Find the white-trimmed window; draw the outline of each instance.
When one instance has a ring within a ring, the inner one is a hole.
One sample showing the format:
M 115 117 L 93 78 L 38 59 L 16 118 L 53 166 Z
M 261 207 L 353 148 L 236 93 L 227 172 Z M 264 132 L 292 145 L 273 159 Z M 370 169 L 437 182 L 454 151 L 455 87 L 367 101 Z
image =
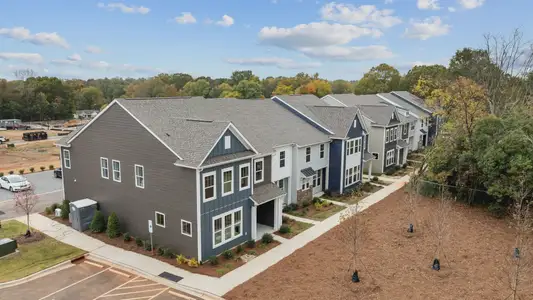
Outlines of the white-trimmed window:
M 281 168 L 285 167 L 285 151 L 280 151 L 279 156 L 279 167 Z
M 240 178 L 239 183 L 240 181 L 239 189 L 240 191 L 246 189 L 248 189 L 250 186 L 250 178 L 249 180 L 250 174 L 250 164 L 244 164 L 239 166 L 239 170 Z
M 361 142 L 362 142 L 361 138 L 358 138 L 354 140 L 354 149 L 355 153 L 360 153 L 361 151 L 362 146 Z
M 216 173 L 217 172 L 213 171 L 208 173 L 203 174 L 203 196 L 204 202 L 216 199 Z
M 354 147 L 355 145 L 354 140 L 348 140 L 346 143 L 346 156 L 348 156 L 354 153 Z
M 257 158 L 254 162 L 254 170 L 255 174 L 254 183 L 258 183 L 263 182 L 264 178 L 264 159 L 262 158 L 258 159 Z
M 345 185 L 346 187 L 358 182 L 361 180 L 361 172 L 360 165 L 357 165 L 357 166 L 345 170 Z
M 229 168 L 222 169 L 222 196 L 226 196 L 232 194 L 233 192 L 233 167 L 229 167 Z
M 63 156 L 64 166 L 66 169 L 70 169 L 71 167 L 71 162 L 70 151 L 66 149 L 63 149 Z
M 229 135 L 227 136 L 225 136 L 224 139 L 224 148 L 226 149 L 230 149 L 231 147 L 231 136 Z
M 144 166 L 135 164 L 134 166 L 135 170 L 135 183 L 136 187 L 140 188 L 144 188 L 145 186 L 145 181 Z
M 310 179 L 308 178 L 303 178 L 302 181 L 301 191 L 302 190 L 304 191 L 310 188 Z
M 322 144 L 320 146 L 320 158 L 324 158 L 325 156 L 325 146 L 326 145 Z
M 277 181 L 277 186 L 282 190 L 284 190 L 284 179 L 280 179 L 282 180 Z
M 192 223 L 188 221 L 182 219 L 181 222 L 181 232 L 182 234 L 187 236 L 192 237 Z
M 121 165 L 120 161 L 116 160 L 112 160 L 113 179 L 113 180 L 117 182 L 121 182 Z
M 105 179 L 109 179 L 109 170 L 108 159 L 103 157 L 100 158 L 101 172 L 101 177 Z
M 389 141 L 389 134 L 390 130 L 388 129 L 386 129 L 385 134 L 385 143 L 388 143 Z
M 410 124 L 404 124 L 403 127 L 403 135 L 406 135 L 408 133 L 409 125 Z
M 322 180 L 322 170 L 317 170 L 315 175 L 313 175 L 313 187 L 321 186 Z
M 357 122 L 356 118 L 353 122 L 353 128 L 356 128 L 357 126 Z
M 213 248 L 215 248 L 230 241 L 242 236 L 242 207 L 238 208 L 230 211 L 220 215 L 213 217 Z
M 394 149 L 387 151 L 386 154 L 386 166 L 389 166 L 394 164 Z
M 156 211 L 155 214 L 155 224 L 158 226 L 165 228 L 166 224 L 166 221 L 165 214 Z
M 311 158 L 311 147 L 307 147 L 306 149 L 306 153 L 305 160 L 306 162 L 310 162 Z

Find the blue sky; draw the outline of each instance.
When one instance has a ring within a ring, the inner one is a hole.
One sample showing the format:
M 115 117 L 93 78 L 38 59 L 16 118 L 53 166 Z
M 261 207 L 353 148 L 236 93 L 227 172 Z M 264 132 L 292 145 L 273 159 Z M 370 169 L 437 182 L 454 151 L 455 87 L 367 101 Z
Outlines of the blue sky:
M 415 64 L 447 63 L 457 48 L 482 46 L 484 32 L 509 35 L 514 28 L 520 28 L 530 39 L 533 21 L 528 14 L 533 8 L 533 0 L 349 0 L 335 2 L 316 0 L 131 0 L 120 1 L 60 0 L 0 0 L 0 77 L 12 78 L 12 71 L 19 68 L 32 68 L 38 75 L 83 78 L 110 76 L 149 76 L 162 72 L 184 72 L 197 76 L 228 77 L 233 70 L 250 69 L 260 76 L 290 76 L 300 72 L 317 73 L 328 79 L 356 80 L 371 67 L 384 61 L 405 71 Z

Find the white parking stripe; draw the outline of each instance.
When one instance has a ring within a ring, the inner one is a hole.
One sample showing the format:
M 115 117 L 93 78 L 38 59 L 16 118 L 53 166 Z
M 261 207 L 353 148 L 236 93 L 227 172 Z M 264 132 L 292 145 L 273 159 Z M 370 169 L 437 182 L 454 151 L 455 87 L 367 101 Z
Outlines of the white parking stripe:
M 119 289 L 123 290 L 121 289 L 128 289 L 142 287 L 152 286 L 157 285 L 162 285 L 158 283 L 152 283 L 150 284 L 138 285 L 134 286 L 130 286 L 118 288 L 116 288 L 117 290 Z
M 94 300 L 95 300 L 105 295 L 106 295 L 111 292 L 125 285 L 126 285 L 131 282 L 135 282 L 133 281 L 139 278 L 139 276 L 136 277 L 120 285 L 119 286 L 114 288 L 99 296 L 93 299 Z
M 42 300 L 48 297 L 58 293 L 75 285 L 86 280 L 96 276 L 108 270 L 109 268 L 106 269 L 99 272 L 89 276 L 74 283 L 61 289 L 54 292 L 46 296 L 39 299 L 40 300 Z
M 158 289 L 147 290 L 131 292 L 120 293 L 114 294 L 108 294 L 104 296 L 100 296 L 99 298 L 109 297 L 125 295 L 131 294 L 135 294 L 151 292 L 160 291 L 163 289 L 169 289 L 167 288 L 156 288 Z
M 152 296 L 145 296 L 143 297 L 137 297 L 133 298 L 121 299 L 122 300 L 132 300 L 145 299 L 150 300 Z
M 166 291 L 170 289 L 168 288 L 166 288 L 166 289 L 153 296 L 154 297 L 150 298 L 148 299 L 151 300 L 160 295 Z

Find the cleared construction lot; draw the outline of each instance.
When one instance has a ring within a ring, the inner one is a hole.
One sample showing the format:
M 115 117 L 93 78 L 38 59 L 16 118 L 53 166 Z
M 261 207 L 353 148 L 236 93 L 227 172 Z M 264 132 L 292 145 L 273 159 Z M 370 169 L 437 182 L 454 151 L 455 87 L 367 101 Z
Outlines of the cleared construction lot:
M 139 276 L 125 272 L 116 268 L 93 262 L 84 260 L 69 267 L 37 279 L 11 287 L 0 289 L 0 299 L 37 300 L 65 300 L 69 299 L 90 300 L 96 299 L 107 300 L 131 300 L 135 299 L 160 300 L 181 300 L 200 299 L 172 289 L 167 286 Z

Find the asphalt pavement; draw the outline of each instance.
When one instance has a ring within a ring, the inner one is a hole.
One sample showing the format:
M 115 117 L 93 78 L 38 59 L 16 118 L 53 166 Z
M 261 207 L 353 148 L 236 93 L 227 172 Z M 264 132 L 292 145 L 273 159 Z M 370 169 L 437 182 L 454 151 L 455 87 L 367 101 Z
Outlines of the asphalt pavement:
M 38 203 L 32 212 L 40 212 L 44 211 L 45 207 L 49 206 L 54 203 L 59 203 L 63 200 L 62 187 L 62 180 L 60 179 L 54 178 L 52 170 L 24 175 L 31 183 L 34 188 L 35 194 L 39 196 Z M 8 219 L 24 215 L 24 212 L 17 212 L 14 208 L 13 193 L 3 189 L 0 189 L 0 220 Z

